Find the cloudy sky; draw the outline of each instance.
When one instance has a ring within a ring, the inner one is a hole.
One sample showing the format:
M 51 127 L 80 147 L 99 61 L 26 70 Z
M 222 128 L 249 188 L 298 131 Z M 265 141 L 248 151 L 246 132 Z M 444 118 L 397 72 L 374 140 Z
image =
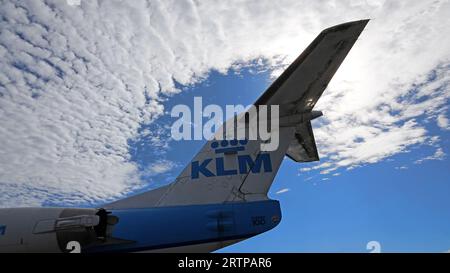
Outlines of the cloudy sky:
M 296 194 L 295 185 L 344 184 L 338 180 L 355 181 L 371 175 L 395 175 L 420 170 L 420 174 L 448 175 L 450 71 L 450 1 L 385 1 L 381 0 L 351 1 L 248 1 L 166 1 L 116 0 L 94 1 L 36 0 L 20 1 L 0 0 L 0 207 L 61 205 L 72 206 L 96 205 L 169 182 L 191 158 L 202 143 L 195 142 L 181 145 L 170 140 L 168 112 L 175 103 L 190 104 L 194 95 L 204 95 L 204 103 L 251 103 L 315 37 L 322 29 L 344 22 L 368 18 L 372 19 L 315 108 L 324 112 L 324 116 L 313 124 L 322 162 L 303 165 L 285 163 L 281 170 L 295 176 L 295 181 L 284 176 L 282 184 L 275 182 L 273 193 L 276 198 Z M 440 210 L 450 213 L 448 202 Z M 180 159 L 180 148 L 186 156 Z M 444 187 L 434 191 L 450 190 Z

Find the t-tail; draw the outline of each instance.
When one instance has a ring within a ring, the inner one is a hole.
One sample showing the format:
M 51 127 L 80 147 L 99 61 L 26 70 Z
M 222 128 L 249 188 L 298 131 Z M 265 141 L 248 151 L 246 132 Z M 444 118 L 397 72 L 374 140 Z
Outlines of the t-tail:
M 277 134 L 278 138 L 277 148 L 267 152 L 261 148 L 264 141 L 260 139 L 250 140 L 218 137 L 223 135 L 219 134 L 205 144 L 199 152 L 185 168 L 173 183 L 157 189 L 111 203 L 106 208 L 112 210 L 120 210 L 141 208 L 208 207 L 210 212 L 204 212 L 202 217 L 209 219 L 203 229 L 208 230 L 207 226 L 213 226 L 215 242 L 199 249 L 189 247 L 189 251 L 211 251 L 271 229 L 279 223 L 281 215 L 278 201 L 270 200 L 267 194 L 285 156 L 297 162 L 307 162 L 318 161 L 319 157 L 310 121 L 321 116 L 322 112 L 312 110 L 335 73 L 367 24 L 369 20 L 360 20 L 335 26 L 322 31 L 306 49 L 262 95 L 254 104 L 256 109 L 278 105 L 279 113 L 278 128 L 272 128 L 271 135 Z M 241 114 L 237 119 L 244 122 L 248 129 L 252 120 L 245 120 Z M 225 123 L 224 128 L 228 128 L 228 123 L 236 120 L 232 119 Z M 184 221 L 181 225 L 189 225 Z M 171 248 L 176 251 L 181 248 Z

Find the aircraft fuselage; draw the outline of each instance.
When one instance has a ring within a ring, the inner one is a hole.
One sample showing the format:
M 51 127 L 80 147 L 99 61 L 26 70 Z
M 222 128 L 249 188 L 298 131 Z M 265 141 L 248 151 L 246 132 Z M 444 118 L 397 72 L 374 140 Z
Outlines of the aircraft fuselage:
M 256 235 L 271 229 L 277 225 L 281 219 L 281 213 L 278 201 L 269 200 L 265 201 L 183 206 L 159 207 L 115 210 L 62 208 L 32 208 L 0 209 L 0 215 L 2 231 L 0 235 L 0 252 L 128 252 L 167 251 L 208 252 Z

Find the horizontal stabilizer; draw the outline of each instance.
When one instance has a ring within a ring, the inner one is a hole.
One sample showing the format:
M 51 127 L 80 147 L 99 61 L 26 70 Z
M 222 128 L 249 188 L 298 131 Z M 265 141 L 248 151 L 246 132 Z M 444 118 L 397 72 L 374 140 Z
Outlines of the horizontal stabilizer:
M 307 122 L 299 124 L 296 128 L 294 139 L 292 140 L 288 149 L 286 155 L 296 162 L 307 162 L 318 161 L 319 159 L 318 153 L 312 129 L 311 122 Z

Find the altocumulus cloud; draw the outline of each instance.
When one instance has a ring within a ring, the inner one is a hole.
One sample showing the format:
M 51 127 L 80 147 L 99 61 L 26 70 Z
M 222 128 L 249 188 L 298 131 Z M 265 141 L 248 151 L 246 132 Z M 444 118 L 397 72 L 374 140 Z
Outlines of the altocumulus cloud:
M 351 168 L 362 164 L 376 162 L 390 155 L 405 151 L 408 146 L 427 142 L 432 137 L 417 120 L 420 116 L 440 117 L 448 100 L 450 41 L 442 36 L 450 31 L 449 1 L 277 1 L 235 1 L 232 6 L 228 1 L 117 1 L 80 1 L 80 5 L 68 5 L 66 1 L 12 1 L 2 0 L 0 12 L 0 198 L 0 206 L 42 205 L 49 202 L 63 204 L 92 203 L 114 199 L 143 186 L 137 166 L 130 161 L 128 141 L 137 137 L 140 126 L 150 123 L 165 111 L 160 101 L 177 92 L 176 83 L 192 85 L 204 79 L 212 69 L 224 72 L 256 59 L 265 60 L 274 77 L 300 53 L 321 29 L 341 22 L 365 18 L 374 18 L 336 75 L 317 107 L 325 111 L 326 117 L 316 125 L 316 137 L 324 163 L 317 167 L 327 173 L 342 167 Z M 157 172 L 168 168 L 163 163 L 152 170 Z

